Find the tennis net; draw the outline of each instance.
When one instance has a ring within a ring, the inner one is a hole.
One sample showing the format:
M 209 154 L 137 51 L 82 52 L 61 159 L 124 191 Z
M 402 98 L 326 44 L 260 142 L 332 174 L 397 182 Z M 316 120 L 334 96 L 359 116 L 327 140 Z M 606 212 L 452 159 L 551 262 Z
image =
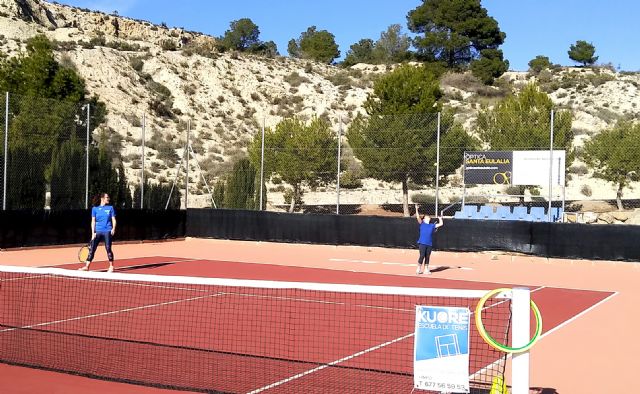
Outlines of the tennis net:
M 5 267 L 0 267 L 0 362 L 128 383 L 201 392 L 240 393 L 309 393 L 348 392 L 410 393 L 413 387 L 414 333 L 417 305 L 457 306 L 472 309 L 487 291 L 261 281 L 73 271 L 51 268 Z M 475 329 L 471 329 L 469 347 L 471 392 L 487 392 L 496 376 L 503 377 L 505 357 L 484 342 Z M 497 299 L 486 303 L 483 313 L 485 328 L 494 338 L 508 342 L 511 319 L 509 299 Z

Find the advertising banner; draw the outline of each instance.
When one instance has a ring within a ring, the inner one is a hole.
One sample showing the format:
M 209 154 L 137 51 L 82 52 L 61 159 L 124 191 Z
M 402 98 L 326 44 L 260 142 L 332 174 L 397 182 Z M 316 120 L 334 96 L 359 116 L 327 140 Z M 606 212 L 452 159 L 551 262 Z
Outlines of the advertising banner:
M 470 312 L 469 308 L 421 306 L 417 305 L 416 310 L 415 338 L 414 349 L 414 389 L 455 393 L 469 393 L 469 328 Z
M 552 156 L 548 150 L 533 150 L 531 151 L 474 151 L 464 152 L 464 183 L 468 185 L 475 184 L 484 185 L 488 184 L 499 185 L 548 186 L 550 175 L 553 186 L 565 185 L 565 150 L 553 150 Z M 550 170 L 549 164 L 551 159 L 553 163 Z

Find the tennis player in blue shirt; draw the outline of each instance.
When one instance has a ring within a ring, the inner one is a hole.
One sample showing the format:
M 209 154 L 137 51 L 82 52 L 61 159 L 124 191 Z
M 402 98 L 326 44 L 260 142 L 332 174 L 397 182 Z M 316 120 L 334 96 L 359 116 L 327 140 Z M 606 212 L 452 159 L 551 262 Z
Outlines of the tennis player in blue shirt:
M 415 274 L 425 274 L 430 275 L 429 264 L 430 257 L 433 247 L 433 234 L 437 228 L 443 226 L 443 221 L 441 217 L 438 217 L 438 222 L 434 224 L 430 224 L 430 216 L 426 215 L 420 215 L 418 211 L 418 205 L 415 203 L 416 218 L 419 224 L 419 239 L 417 241 L 420 253 L 418 261 L 418 267 Z
M 114 256 L 112 250 L 112 237 L 115 233 L 116 225 L 116 216 L 114 208 L 109 204 L 110 198 L 106 192 L 99 195 L 100 205 L 92 207 L 92 214 L 91 226 L 92 236 L 89 254 L 85 262 L 85 266 L 79 269 L 85 271 L 89 270 L 90 265 L 94 257 L 95 252 L 101 240 L 104 240 L 109 263 L 108 272 L 113 272 L 114 268 L 113 264 Z

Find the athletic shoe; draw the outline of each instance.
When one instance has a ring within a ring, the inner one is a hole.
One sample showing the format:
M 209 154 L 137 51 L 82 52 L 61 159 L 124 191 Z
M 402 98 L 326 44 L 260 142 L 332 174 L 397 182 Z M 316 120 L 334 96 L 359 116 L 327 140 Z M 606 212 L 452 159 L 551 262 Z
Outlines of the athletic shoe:
M 423 270 L 422 272 L 420 265 L 416 270 L 416 274 L 418 275 L 423 273 Z
M 113 267 L 109 267 L 107 271 L 108 273 L 112 273 L 114 270 L 114 268 Z
M 429 275 L 431 275 L 431 272 L 429 268 L 427 267 L 424 272 L 424 274 Z

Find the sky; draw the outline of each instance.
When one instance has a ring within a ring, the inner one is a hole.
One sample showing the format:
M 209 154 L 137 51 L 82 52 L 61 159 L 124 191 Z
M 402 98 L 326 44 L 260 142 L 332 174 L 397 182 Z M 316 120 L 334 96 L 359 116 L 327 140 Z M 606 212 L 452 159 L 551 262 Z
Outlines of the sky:
M 334 35 L 343 59 L 350 46 L 364 38 L 377 39 L 391 24 L 401 24 L 403 32 L 413 36 L 407 29 L 407 13 L 422 4 L 421 0 L 244 0 L 237 1 L 213 0 L 58 0 L 59 3 L 111 13 L 116 10 L 119 15 L 148 21 L 158 24 L 164 22 L 170 27 L 178 27 L 214 36 L 223 36 L 231 21 L 249 17 L 259 28 L 261 41 L 275 41 L 281 55 L 287 55 L 287 42 L 296 39 L 310 26 L 316 26 L 318 30 L 327 30 Z M 482 0 L 481 4 L 498 23 L 500 30 L 506 34 L 506 41 L 501 47 L 512 71 L 526 71 L 530 60 L 539 55 L 547 56 L 552 63 L 567 66 L 576 64 L 568 58 L 567 50 L 579 40 L 587 41 L 595 47 L 598 64 L 610 64 L 622 71 L 640 71 L 640 0 L 619 0 L 607 2 L 600 0 Z

